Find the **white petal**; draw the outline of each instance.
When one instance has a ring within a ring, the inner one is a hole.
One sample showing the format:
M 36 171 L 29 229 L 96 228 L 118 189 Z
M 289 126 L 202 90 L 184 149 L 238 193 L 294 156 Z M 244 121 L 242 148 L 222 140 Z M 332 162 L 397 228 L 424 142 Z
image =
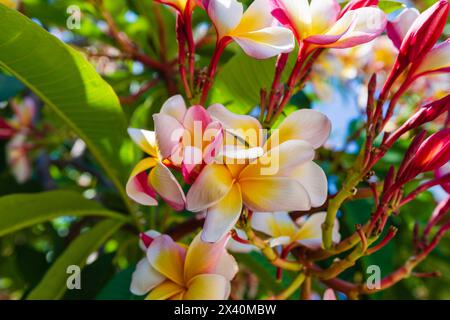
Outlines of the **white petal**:
M 163 104 L 160 113 L 168 115 L 176 119 L 181 123 L 182 123 L 187 110 L 185 102 L 182 96 L 180 95 L 176 95 L 171 97 Z
M 286 171 L 286 176 L 293 177 L 299 181 L 307 191 L 310 198 L 312 207 L 318 207 L 324 204 L 327 198 L 328 192 L 328 187 L 327 178 L 322 168 L 315 163 L 311 161 L 301 165 L 294 169 L 290 173 Z
M 209 16 L 213 22 L 215 26 L 218 33 L 218 39 L 222 38 L 228 35 L 231 31 L 235 29 L 240 22 L 243 15 L 243 7 L 241 3 L 235 0 L 210 0 L 207 10 Z
M 273 26 L 275 27 L 269 27 L 255 31 L 234 35 L 233 38 L 244 51 L 248 55 L 257 59 L 266 59 L 284 53 L 291 52 L 295 46 L 295 42 L 294 35 L 291 30 L 283 27 Z
M 311 0 L 310 7 L 312 19 L 312 32 L 315 34 L 320 34 L 326 31 L 334 24 L 338 17 L 341 10 L 339 4 L 336 0 Z
M 163 275 L 158 272 L 151 266 L 146 258 L 140 260 L 137 265 L 135 271 L 133 272 L 131 285 L 130 286 L 130 291 L 135 295 L 143 295 L 149 292 L 155 287 L 160 284 L 166 279 Z
M 205 223 L 202 235 L 202 240 L 206 242 L 216 242 L 223 238 L 234 226 L 238 220 L 240 216 L 242 208 L 242 197 L 239 185 L 235 184 L 224 198 L 218 203 L 207 210 Z
M 175 118 L 166 114 L 160 113 L 153 115 L 154 122 L 156 135 L 157 140 L 159 149 L 164 160 L 165 159 L 175 153 L 178 149 L 181 140 L 185 132 L 184 128 L 180 122 Z

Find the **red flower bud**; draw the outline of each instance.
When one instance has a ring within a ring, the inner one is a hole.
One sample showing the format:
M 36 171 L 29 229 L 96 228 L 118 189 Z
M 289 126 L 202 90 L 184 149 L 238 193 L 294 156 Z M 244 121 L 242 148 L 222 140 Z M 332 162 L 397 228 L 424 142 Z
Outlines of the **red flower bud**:
M 449 10 L 449 4 L 447 0 L 442 0 L 437 2 L 432 6 L 426 10 L 414 21 L 402 42 L 400 49 L 398 60 L 401 65 L 405 66 L 412 62 L 417 63 L 423 58 L 425 54 L 431 50 L 439 38 L 445 26 Z
M 0 140 L 6 140 L 10 138 L 14 135 L 16 131 L 5 119 L 1 118 L 0 119 Z
M 150 246 L 154 239 L 148 235 L 144 233 L 140 233 L 140 238 L 142 241 L 145 247 L 148 248 Z
M 385 143 L 390 144 L 394 143 L 397 139 L 405 133 L 435 119 L 444 113 L 450 111 L 450 94 L 439 100 L 434 101 L 422 107 L 409 119 L 389 137 Z
M 435 170 L 441 167 L 445 164 L 450 160 L 450 128 L 446 128 L 432 135 L 425 140 L 421 145 L 417 151 L 416 155 L 412 161 L 410 166 L 412 173 L 418 174 L 424 172 Z

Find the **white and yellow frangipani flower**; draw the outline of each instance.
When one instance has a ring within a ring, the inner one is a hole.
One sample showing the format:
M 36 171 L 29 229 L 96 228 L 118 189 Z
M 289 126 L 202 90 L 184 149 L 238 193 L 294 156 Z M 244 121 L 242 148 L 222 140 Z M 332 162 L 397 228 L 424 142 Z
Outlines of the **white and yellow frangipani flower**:
M 268 241 L 271 246 L 288 245 L 294 243 L 298 243 L 313 249 L 321 248 L 322 238 L 322 231 L 321 226 L 325 220 L 326 216 L 326 212 L 316 213 L 306 218 L 303 217 L 294 222 L 287 212 L 272 212 L 268 213 L 260 212 L 254 212 L 251 221 L 252 228 L 256 230 L 264 233 L 272 238 Z M 340 240 L 339 225 L 337 219 L 333 229 L 333 242 L 338 243 Z
M 236 261 L 225 249 L 229 236 L 223 238 L 215 244 L 203 243 L 198 234 L 188 247 L 174 242 L 169 236 L 153 234 L 154 238 L 150 239 L 146 245 L 146 257 L 139 262 L 133 275 L 130 289 L 133 294 L 140 295 L 148 294 L 146 299 L 153 300 L 226 300 L 230 293 L 230 282 L 234 277 L 238 269 Z
M 270 0 L 273 7 L 272 13 L 281 24 L 291 28 L 299 42 L 304 42 L 315 45 L 319 47 L 338 48 L 347 48 L 371 41 L 378 36 L 384 31 L 387 21 L 384 13 L 378 8 L 373 6 L 363 7 L 342 12 L 338 0 Z
M 187 209 L 194 212 L 206 211 L 206 219 L 202 236 L 203 240 L 209 242 L 217 241 L 232 228 L 237 221 L 244 206 L 253 211 L 271 212 L 276 211 L 285 211 L 308 210 L 313 206 L 320 206 L 325 202 L 327 195 L 327 179 L 322 169 L 312 161 L 315 155 L 314 148 L 318 148 L 325 141 L 329 134 L 330 128 L 329 120 L 323 115 L 315 111 L 307 110 L 300 110 L 290 116 L 281 124 L 277 139 L 270 138 L 265 147 L 265 154 L 256 159 L 243 164 L 239 163 L 212 164 L 205 167 L 187 194 Z M 258 129 L 260 125 L 246 116 L 239 116 L 231 113 L 222 106 L 211 106 L 208 110 L 213 117 L 221 121 L 228 130 L 233 129 L 235 133 L 241 127 Z M 270 141 L 271 147 L 266 146 Z M 297 117 L 302 118 L 299 123 Z
M 272 57 L 282 53 L 286 53 L 292 51 L 295 46 L 294 35 L 289 29 L 275 25 L 275 18 L 270 14 L 269 0 L 257 0 L 253 1 L 244 13 L 243 4 L 235 0 L 203 0 L 203 4 L 217 31 L 218 42 L 225 38 L 232 38 L 244 51 L 249 56 L 259 59 L 264 59 Z
M 149 156 L 142 160 L 136 165 L 131 174 L 126 186 L 126 190 L 129 197 L 140 204 L 150 206 L 155 206 L 159 204 L 156 198 L 156 193 L 167 202 L 170 206 L 179 211 L 184 209 L 185 205 L 185 196 L 183 191 L 177 180 L 169 169 L 164 163 L 159 151 L 156 140 L 155 132 L 145 130 L 129 128 L 128 132 L 132 140 Z

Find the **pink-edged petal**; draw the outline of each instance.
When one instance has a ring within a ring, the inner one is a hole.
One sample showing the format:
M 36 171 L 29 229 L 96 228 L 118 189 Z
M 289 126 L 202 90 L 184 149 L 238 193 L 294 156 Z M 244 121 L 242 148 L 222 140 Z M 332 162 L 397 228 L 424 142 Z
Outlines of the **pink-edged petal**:
M 324 204 L 327 198 L 328 192 L 328 187 L 327 178 L 322 168 L 315 163 L 311 161 L 294 168 L 285 172 L 285 176 L 294 178 L 301 183 L 306 190 L 311 200 L 312 207 L 318 207 Z
M 150 206 L 154 206 L 158 204 L 157 200 L 155 198 L 155 193 L 153 189 L 149 186 L 148 180 L 148 176 L 146 171 L 152 168 L 157 165 L 157 161 L 153 158 L 145 158 L 138 163 L 133 170 L 128 181 L 126 185 L 126 191 L 128 196 L 135 201 L 140 204 Z
M 349 12 L 336 21 L 328 31 L 321 34 L 312 34 L 308 36 L 305 40 L 306 42 L 320 46 L 334 45 L 338 40 L 342 37 L 352 28 L 356 22 L 355 14 L 353 12 Z
M 287 212 L 254 212 L 251 222 L 252 228 L 265 234 L 275 238 L 286 236 L 290 239 L 297 232 L 298 228 Z
M 147 293 L 160 284 L 165 280 L 164 276 L 158 272 L 151 266 L 146 258 L 140 260 L 137 265 L 135 271 L 133 272 L 132 279 L 130 287 L 130 291 L 135 295 L 143 295 Z
M 351 26 L 345 34 L 335 43 L 328 45 L 328 47 L 337 48 L 348 48 L 365 43 L 370 42 L 381 34 L 385 30 L 387 22 L 386 16 L 383 11 L 375 7 L 364 7 L 347 12 L 342 19 L 344 19 L 346 15 L 353 15 L 353 21 Z
M 223 300 L 227 299 L 230 292 L 230 284 L 228 280 L 224 277 L 220 275 L 214 274 L 203 274 L 195 277 L 188 283 L 188 288 L 184 296 L 184 300 Z
M 403 40 L 408 31 L 414 22 L 418 17 L 420 13 L 417 9 L 413 8 L 404 8 L 401 12 L 396 18 L 388 22 L 386 27 L 386 31 L 388 36 L 392 41 L 397 48 L 400 49 Z
M 187 195 L 187 210 L 194 212 L 198 212 L 206 209 L 214 205 L 224 198 L 227 195 L 233 184 L 233 178 L 226 166 L 217 164 L 210 164 L 203 169 L 199 176 L 191 187 Z
M 269 212 L 278 211 L 292 211 L 309 210 L 311 207 L 311 202 L 306 190 L 298 181 L 287 178 L 247 178 L 239 181 L 243 196 L 244 204 L 253 211 Z
M 152 187 L 171 207 L 178 211 L 184 210 L 186 199 L 183 190 L 174 176 L 171 172 L 165 165 L 160 162 L 158 162 L 156 166 L 152 169 L 149 175 L 149 180 Z
M 213 22 L 218 34 L 218 38 L 220 39 L 227 35 L 237 27 L 241 20 L 243 15 L 243 7 L 241 3 L 235 0 L 210 0 L 207 8 L 207 12 L 209 16 Z
M 328 30 L 336 21 L 339 15 L 341 9 L 339 3 L 335 0 L 312 0 L 310 4 L 311 15 L 312 19 L 312 34 L 320 34 Z
M 274 26 L 258 30 L 244 33 L 233 33 L 232 36 L 235 41 L 244 51 L 248 55 L 256 59 L 265 59 L 276 56 L 282 53 L 286 53 L 290 52 L 294 49 L 295 45 L 294 35 L 291 30 L 283 27 Z
M 222 255 L 227 252 L 225 248 L 230 236 L 225 236 L 215 243 L 207 243 L 202 240 L 200 234 L 198 234 L 191 243 L 187 251 L 184 269 L 184 277 L 186 282 L 200 274 L 214 273 L 217 268 Z
M 184 286 L 184 275 L 183 268 L 184 270 L 185 249 L 177 244 L 167 235 L 162 235 L 154 239 L 147 251 L 147 258 L 150 264 L 155 270 L 180 286 Z
M 185 289 L 181 286 L 169 280 L 167 281 L 166 281 L 154 288 L 146 298 L 148 300 L 166 300 L 179 295 L 179 294 L 184 292 Z
M 440 72 L 450 72 L 450 38 L 436 46 L 426 54 L 423 60 L 414 72 L 415 76 L 417 76 L 429 73 Z
M 250 147 L 262 146 L 264 142 L 264 138 L 262 135 L 262 127 L 258 120 L 252 116 L 246 115 L 240 115 L 233 113 L 226 108 L 220 104 L 214 104 L 209 107 L 207 111 L 211 115 L 213 119 L 220 121 L 225 129 L 229 132 L 245 141 Z M 227 144 L 232 144 L 227 141 Z
M 323 300 L 337 300 L 337 298 L 333 290 L 334 289 L 328 288 L 324 293 Z
M 134 142 L 137 145 L 145 152 L 149 155 L 156 157 L 158 156 L 156 137 L 155 132 L 151 131 L 143 130 L 142 129 L 128 128 L 128 133 L 131 138 Z
M 312 146 L 308 142 L 301 140 L 288 140 L 271 149 L 265 154 L 254 161 L 244 168 L 239 175 L 239 179 L 242 179 L 256 177 L 265 177 L 286 176 L 286 173 L 290 170 L 304 163 L 311 161 L 314 157 L 315 153 Z
M 312 28 L 312 19 L 311 12 L 308 0 L 271 0 L 272 6 L 273 6 L 272 15 L 282 24 L 291 28 L 294 32 L 299 40 L 304 39 L 311 34 Z
M 202 240 L 208 242 L 216 242 L 223 238 L 234 226 L 239 219 L 242 209 L 242 197 L 239 184 L 234 184 L 226 196 L 221 201 L 209 208 L 206 213 L 206 218 L 202 235 Z
M 161 113 L 153 115 L 156 135 L 159 149 L 163 158 L 166 159 L 174 153 L 176 153 L 185 133 L 185 130 L 181 123 L 175 118 L 171 116 L 164 114 Z
M 212 121 L 207 127 L 203 135 L 203 141 L 208 145 L 204 148 L 203 155 L 203 160 L 206 164 L 210 164 L 214 162 L 215 158 L 220 154 L 223 143 L 224 137 L 224 132 L 223 127 L 221 123 L 217 121 Z
M 271 148 L 277 145 L 277 144 L 274 138 L 278 138 L 280 143 L 290 140 L 303 140 L 308 142 L 316 149 L 323 145 L 328 138 L 331 130 L 331 121 L 323 113 L 313 110 L 307 109 L 303 109 L 294 112 L 289 115 L 272 134 L 273 138 L 267 143 Z
M 160 111 L 160 113 L 165 114 L 172 117 L 176 119 L 181 123 L 183 122 L 183 119 L 187 110 L 185 102 L 182 96 L 180 95 L 176 95 L 171 97 L 170 97 L 163 105 Z
M 201 138 L 203 137 L 203 133 L 205 129 L 212 121 L 210 116 L 204 107 L 196 105 L 189 108 L 185 115 L 183 121 L 183 125 L 185 129 L 189 130 L 192 136 L 191 139 L 195 140 L 197 135 Z M 202 139 L 199 140 L 202 141 Z
M 320 248 L 322 243 L 322 229 L 321 227 L 324 222 L 326 218 L 326 212 L 322 212 L 311 215 L 307 218 L 300 220 L 301 227 L 299 229 L 293 240 L 297 241 L 302 244 L 306 246 L 311 248 L 316 249 Z M 339 231 L 339 223 L 337 219 L 336 220 L 333 229 L 332 235 L 332 239 L 334 243 L 338 243 L 341 237 Z

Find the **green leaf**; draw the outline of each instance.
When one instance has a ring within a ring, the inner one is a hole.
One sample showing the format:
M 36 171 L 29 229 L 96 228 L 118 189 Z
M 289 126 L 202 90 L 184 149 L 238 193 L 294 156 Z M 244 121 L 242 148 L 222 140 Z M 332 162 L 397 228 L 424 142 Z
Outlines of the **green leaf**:
M 82 234 L 72 242 L 64 252 L 53 264 L 39 284 L 27 297 L 28 300 L 52 300 L 61 298 L 64 294 L 67 288 L 67 279 L 69 275 L 66 272 L 68 266 L 74 265 L 79 266 L 81 270 L 86 265 L 86 261 L 90 254 L 97 250 L 107 239 L 119 229 L 123 222 L 116 220 L 106 220 L 99 223 L 88 231 Z M 83 288 L 83 282 L 81 282 L 81 288 Z
M 393 12 L 399 9 L 401 9 L 405 7 L 405 4 L 397 1 L 392 1 L 387 0 L 383 1 L 380 1 L 378 6 L 381 10 L 388 14 Z
M 26 194 L 17 194 L 5 196 L 0 198 L 0 236 L 2 236 L 33 225 L 39 223 L 45 222 L 61 216 L 99 216 L 113 218 L 122 222 L 126 221 L 127 217 L 104 208 L 99 204 L 93 201 L 87 200 L 75 192 L 69 191 L 51 191 L 42 193 Z
M 129 171 L 120 162 L 117 153 L 125 137 L 126 127 L 126 122 L 118 99 L 112 88 L 98 75 L 92 65 L 79 53 L 50 34 L 35 23 L 16 11 L 0 6 L 0 66 L 14 76 L 37 94 L 80 138 L 84 140 L 97 161 L 101 165 L 125 200 L 129 201 L 124 192 L 125 173 Z
M 142 300 L 146 296 L 136 296 L 131 293 L 129 288 L 131 283 L 133 273 L 135 269 L 135 265 L 121 271 L 114 276 L 99 293 L 96 298 L 98 300 Z

